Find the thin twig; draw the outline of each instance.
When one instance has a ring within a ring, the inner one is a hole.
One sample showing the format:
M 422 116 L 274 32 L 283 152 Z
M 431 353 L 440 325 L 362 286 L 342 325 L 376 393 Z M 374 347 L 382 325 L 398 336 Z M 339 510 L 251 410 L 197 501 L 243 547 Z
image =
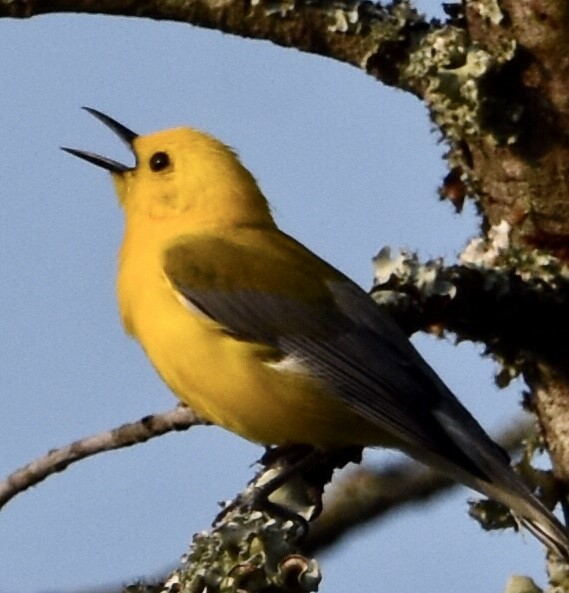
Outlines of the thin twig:
M 37 459 L 17 470 L 0 482 L 0 509 L 16 495 L 37 484 L 51 475 L 64 470 L 71 464 L 102 452 L 123 448 L 144 442 L 168 432 L 187 430 L 193 426 L 207 424 L 198 415 L 189 408 L 180 406 L 168 412 L 146 416 L 137 422 L 129 423 L 102 433 L 81 439 L 61 448 L 52 450 L 43 457 Z

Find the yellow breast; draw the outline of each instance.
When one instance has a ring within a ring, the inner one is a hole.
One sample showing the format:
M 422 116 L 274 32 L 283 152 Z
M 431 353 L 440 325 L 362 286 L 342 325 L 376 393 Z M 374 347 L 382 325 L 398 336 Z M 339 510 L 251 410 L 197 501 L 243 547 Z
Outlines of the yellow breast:
M 379 441 L 377 429 L 326 393 L 321 383 L 291 361 L 275 364 L 274 352 L 267 346 L 235 339 L 217 323 L 183 301 L 164 274 L 159 256 L 166 246 L 158 244 L 166 235 L 153 220 L 151 225 L 137 224 L 128 228 L 121 251 L 118 281 L 118 296 L 120 311 L 126 330 L 138 340 L 163 380 L 181 400 L 205 418 L 250 440 L 266 444 L 309 443 L 326 449 L 345 445 Z

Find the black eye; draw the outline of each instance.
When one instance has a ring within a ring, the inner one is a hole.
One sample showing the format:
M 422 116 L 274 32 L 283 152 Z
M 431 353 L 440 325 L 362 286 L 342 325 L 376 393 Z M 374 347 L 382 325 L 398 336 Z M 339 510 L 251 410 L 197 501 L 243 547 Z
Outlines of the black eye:
M 170 158 L 166 152 L 156 152 L 150 157 L 149 164 L 151 171 L 158 172 L 167 168 L 170 164 Z

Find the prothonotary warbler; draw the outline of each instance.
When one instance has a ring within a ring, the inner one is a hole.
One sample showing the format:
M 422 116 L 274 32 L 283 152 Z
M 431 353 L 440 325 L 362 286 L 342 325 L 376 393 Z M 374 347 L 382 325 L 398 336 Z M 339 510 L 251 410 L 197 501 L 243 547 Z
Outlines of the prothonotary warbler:
M 494 443 L 419 354 L 404 335 L 362 288 L 276 227 L 266 199 L 249 171 L 241 164 L 235 152 L 215 138 L 190 128 L 178 128 L 140 136 L 101 112 L 86 109 L 113 130 L 133 152 L 137 161 L 132 168 L 94 153 L 65 148 L 70 153 L 110 171 L 127 221 L 119 258 L 118 301 L 125 330 L 139 341 L 161 378 L 181 400 L 205 418 L 248 439 L 265 444 L 307 444 L 324 451 L 352 445 L 394 447 L 447 474 L 458 481 L 508 506 L 526 527 L 553 552 L 569 560 L 569 533 L 510 467 L 508 455 Z

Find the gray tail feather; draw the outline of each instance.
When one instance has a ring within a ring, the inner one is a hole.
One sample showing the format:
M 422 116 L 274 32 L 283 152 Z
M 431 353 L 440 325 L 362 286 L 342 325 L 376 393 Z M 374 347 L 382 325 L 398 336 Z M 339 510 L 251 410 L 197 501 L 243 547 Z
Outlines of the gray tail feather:
M 540 513 L 540 520 L 531 519 L 515 514 L 521 525 L 531 533 L 550 551 L 569 563 L 569 536 L 567 531 L 559 521 L 548 512 L 547 516 Z
M 458 426 L 452 417 L 444 414 L 440 416 L 448 433 L 454 441 L 476 466 L 482 475 L 475 476 L 465 468 L 454 468 L 454 475 L 465 484 L 509 507 L 520 524 L 526 528 L 553 553 L 569 563 L 569 531 L 536 496 L 509 464 L 509 458 L 505 452 L 487 436 L 475 421 L 469 427 L 469 431 L 463 430 L 462 426 Z M 453 474 L 452 468 L 449 473 Z
M 489 480 L 483 480 L 460 468 L 449 464 L 447 460 L 434 459 L 432 455 L 422 453 L 421 457 L 434 466 L 438 467 L 459 481 L 479 492 L 509 507 L 519 524 L 524 527 L 552 552 L 569 563 L 569 531 L 541 501 L 536 497 L 513 469 L 501 458 L 494 455 L 489 455 L 484 451 L 485 456 L 481 458 L 484 471 L 491 476 Z
M 469 485 L 480 492 L 500 502 L 510 508 L 514 516 L 520 525 L 524 527 L 542 543 L 550 551 L 569 563 L 569 531 L 557 518 L 531 491 L 513 470 L 508 465 L 504 475 L 508 477 L 506 487 L 503 480 L 498 484 L 485 482 L 478 480 L 471 481 Z

